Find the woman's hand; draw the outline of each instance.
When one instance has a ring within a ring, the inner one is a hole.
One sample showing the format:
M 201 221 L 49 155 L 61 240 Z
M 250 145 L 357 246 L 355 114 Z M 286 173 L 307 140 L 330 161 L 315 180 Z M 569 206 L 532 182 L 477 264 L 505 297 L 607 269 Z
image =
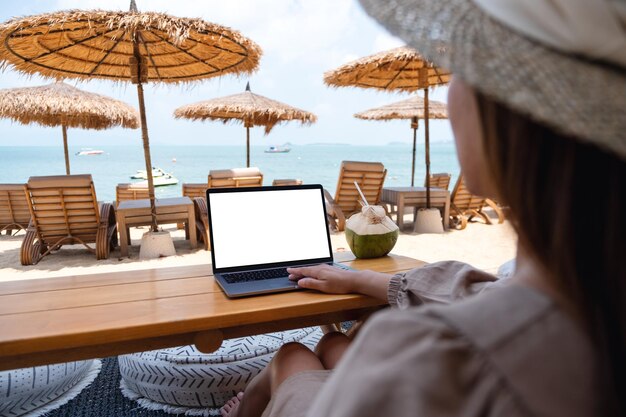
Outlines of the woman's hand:
M 384 301 L 387 301 L 387 290 L 391 275 L 364 270 L 363 271 L 349 270 L 342 269 L 325 264 L 315 266 L 295 268 L 286 268 L 290 274 L 289 278 L 298 282 L 298 286 L 302 288 L 317 290 L 323 292 L 336 294 L 357 293 L 371 296 Z
M 329 264 L 323 264 L 308 267 L 290 268 L 286 268 L 290 274 L 288 278 L 297 282 L 299 287 L 308 289 L 312 289 L 327 293 L 342 294 L 350 293 L 357 291 L 354 287 L 354 276 L 358 274 L 358 271 L 350 271 L 328 265 Z

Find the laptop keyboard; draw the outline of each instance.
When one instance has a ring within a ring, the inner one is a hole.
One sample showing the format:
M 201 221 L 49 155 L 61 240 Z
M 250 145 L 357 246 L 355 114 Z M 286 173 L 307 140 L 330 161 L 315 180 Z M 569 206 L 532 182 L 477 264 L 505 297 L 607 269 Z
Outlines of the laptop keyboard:
M 270 279 L 283 277 L 287 277 L 289 274 L 286 268 L 277 268 L 273 269 L 259 270 L 252 271 L 233 273 L 226 273 L 221 276 L 230 284 L 234 283 L 238 283 Z

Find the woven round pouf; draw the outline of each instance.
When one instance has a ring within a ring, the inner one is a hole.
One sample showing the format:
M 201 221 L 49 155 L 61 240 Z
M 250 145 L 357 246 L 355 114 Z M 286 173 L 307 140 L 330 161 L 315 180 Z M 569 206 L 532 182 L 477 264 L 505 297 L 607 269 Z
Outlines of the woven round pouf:
M 121 377 L 120 387 L 125 397 L 137 401 L 144 408 L 188 415 L 219 415 L 217 409 L 236 394 L 244 389 L 248 382 L 264 368 L 282 345 L 289 342 L 300 342 L 313 349 L 323 335 L 318 326 L 282 332 L 225 340 L 216 352 L 209 354 L 200 353 L 193 345 L 122 355 L 118 357 Z
M 19 416 L 26 415 L 33 417 L 47 413 L 65 404 L 75 397 L 95 379 L 100 370 L 101 364 L 99 360 L 80 361 L 28 368 L 24 368 L 0 372 L 0 416 Z

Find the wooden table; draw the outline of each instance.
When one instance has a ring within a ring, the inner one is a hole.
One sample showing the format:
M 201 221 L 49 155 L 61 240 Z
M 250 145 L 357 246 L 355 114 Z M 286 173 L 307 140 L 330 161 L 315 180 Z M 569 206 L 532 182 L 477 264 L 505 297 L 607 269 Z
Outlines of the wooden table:
M 189 237 L 191 248 L 197 248 L 197 240 L 195 220 L 193 201 L 190 198 L 186 197 L 168 198 L 156 199 L 157 224 L 185 223 Z M 150 200 L 146 199 L 128 200 L 120 202 L 116 209 L 116 216 L 120 238 L 120 255 L 124 257 L 128 256 L 128 247 L 130 243 L 129 227 L 145 226 L 151 224 Z
M 309 291 L 299 291 L 228 300 L 211 275 L 211 265 L 193 266 L 6 282 L 0 283 L 0 370 L 101 357 L 194 343 L 203 352 L 215 351 L 224 339 L 355 319 L 379 308 L 386 303 L 366 296 L 356 295 L 332 295 Z M 422 266 L 425 262 L 402 256 L 390 256 L 367 260 L 356 260 L 350 252 L 336 254 L 336 260 L 357 269 L 368 269 L 389 273 L 395 273 Z
M 426 207 L 426 187 L 384 187 L 382 190 L 381 203 L 395 205 L 397 206 L 397 218 L 396 222 L 401 231 L 404 224 L 403 214 L 405 207 L 414 207 L 414 219 L 416 208 Z M 430 193 L 431 207 L 442 209 L 442 220 L 444 229 L 447 230 L 449 227 L 450 191 L 439 188 L 430 188 Z

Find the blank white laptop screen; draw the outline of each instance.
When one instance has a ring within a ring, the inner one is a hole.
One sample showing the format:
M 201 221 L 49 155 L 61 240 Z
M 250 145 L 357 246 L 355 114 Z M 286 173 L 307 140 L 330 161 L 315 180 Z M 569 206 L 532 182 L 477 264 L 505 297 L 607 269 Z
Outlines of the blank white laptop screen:
M 323 203 L 319 189 L 297 189 L 290 190 L 234 192 L 209 194 L 209 199 L 214 247 L 215 268 L 224 268 L 311 259 L 325 258 L 331 255 L 328 241 Z

